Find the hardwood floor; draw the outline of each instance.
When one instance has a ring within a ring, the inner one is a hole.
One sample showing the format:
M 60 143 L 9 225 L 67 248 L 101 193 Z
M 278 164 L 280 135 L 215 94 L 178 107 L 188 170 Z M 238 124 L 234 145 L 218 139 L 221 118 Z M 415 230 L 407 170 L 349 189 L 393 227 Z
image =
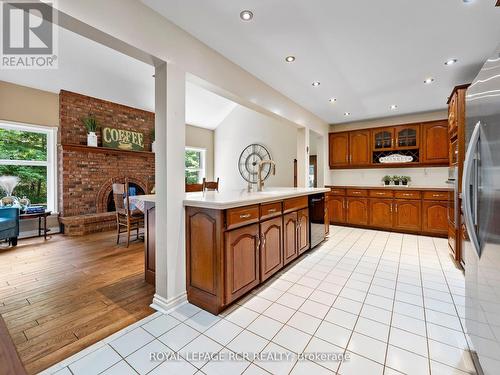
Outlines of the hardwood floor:
M 0 248 L 0 313 L 15 344 L 20 357 L 28 373 L 33 374 L 42 370 L 154 312 L 149 306 L 154 295 L 154 287 L 144 282 L 144 242 L 132 242 L 128 250 L 124 245 L 116 246 L 114 231 L 79 237 L 68 237 L 54 234 L 46 243 L 41 239 L 22 240 L 16 248 L 8 249 Z

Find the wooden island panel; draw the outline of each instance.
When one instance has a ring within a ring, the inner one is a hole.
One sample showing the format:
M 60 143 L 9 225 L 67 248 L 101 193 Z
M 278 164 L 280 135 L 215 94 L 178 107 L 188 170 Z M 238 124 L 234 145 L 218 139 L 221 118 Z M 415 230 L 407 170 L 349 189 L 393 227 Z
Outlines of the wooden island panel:
M 186 206 L 186 273 L 187 295 L 190 302 L 214 314 L 218 314 L 229 305 L 272 276 L 287 264 L 296 259 L 310 248 L 308 196 L 300 196 L 273 202 L 269 202 L 234 208 L 223 209 L 203 208 Z M 325 225 L 325 234 L 329 226 Z

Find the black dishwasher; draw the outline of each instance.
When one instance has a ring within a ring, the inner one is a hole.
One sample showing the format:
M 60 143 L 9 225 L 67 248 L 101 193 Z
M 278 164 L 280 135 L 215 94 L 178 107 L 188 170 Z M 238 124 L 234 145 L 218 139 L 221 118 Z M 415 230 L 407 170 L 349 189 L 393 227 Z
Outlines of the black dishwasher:
M 309 195 L 309 204 L 310 240 L 311 248 L 313 248 L 325 240 L 325 197 L 324 193 Z

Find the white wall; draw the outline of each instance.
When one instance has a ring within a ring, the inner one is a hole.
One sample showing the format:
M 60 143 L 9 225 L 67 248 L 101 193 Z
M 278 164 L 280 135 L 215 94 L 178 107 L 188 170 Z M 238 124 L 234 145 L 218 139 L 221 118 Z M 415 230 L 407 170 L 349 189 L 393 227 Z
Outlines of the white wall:
M 269 151 L 272 158 L 276 163 L 276 175 L 271 177 L 265 182 L 265 186 L 293 186 L 293 161 L 296 157 L 297 143 L 297 128 L 247 108 L 238 105 L 215 130 L 214 152 L 215 160 L 215 178 L 220 177 L 221 189 L 241 189 L 246 188 L 247 184 L 238 171 L 238 159 L 243 149 L 254 142 L 264 145 Z
M 418 113 L 406 115 L 388 117 L 362 121 L 346 123 L 334 125 L 330 125 L 330 132 L 337 132 L 354 130 L 370 128 L 390 126 L 412 123 L 447 119 L 448 115 L 446 110 L 442 111 L 437 111 Z
M 381 185 L 381 180 L 384 175 L 403 175 L 411 177 L 413 186 L 432 187 L 449 187 L 445 182 L 448 177 L 448 167 L 430 167 L 428 168 L 393 168 L 359 169 L 329 170 L 329 183 L 332 185 L 345 185 L 364 186 Z M 330 132 L 336 132 L 390 126 L 402 124 L 447 119 L 447 111 L 437 111 L 435 112 L 430 112 L 391 117 L 365 121 L 355 122 L 330 126 Z
M 403 175 L 412 177 L 411 185 L 422 187 L 450 187 L 445 182 L 448 177 L 448 167 L 432 167 L 430 168 L 396 168 L 358 169 L 336 170 L 330 172 L 330 184 L 338 186 L 375 186 L 382 185 L 382 177 L 386 175 Z

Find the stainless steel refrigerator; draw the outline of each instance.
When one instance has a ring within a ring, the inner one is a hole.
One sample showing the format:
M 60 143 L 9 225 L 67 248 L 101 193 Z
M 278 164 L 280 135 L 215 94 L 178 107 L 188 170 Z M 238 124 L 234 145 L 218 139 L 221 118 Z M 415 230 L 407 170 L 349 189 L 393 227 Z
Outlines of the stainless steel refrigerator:
M 462 185 L 462 207 L 466 231 L 463 236 L 463 248 L 465 259 L 465 327 L 470 339 L 470 348 L 474 351 L 485 374 L 500 374 L 500 46 L 486 62 L 480 72 L 466 92 L 466 140 L 467 148 L 464 166 Z

